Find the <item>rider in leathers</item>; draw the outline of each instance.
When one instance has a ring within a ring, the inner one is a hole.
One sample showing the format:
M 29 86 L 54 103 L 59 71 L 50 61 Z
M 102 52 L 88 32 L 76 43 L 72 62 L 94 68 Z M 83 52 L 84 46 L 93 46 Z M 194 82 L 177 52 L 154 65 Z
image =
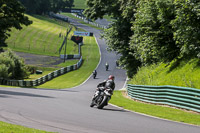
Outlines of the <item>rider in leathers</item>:
M 107 89 L 112 89 L 112 94 L 115 88 L 114 78 L 116 78 L 112 75 L 110 75 L 107 81 L 106 79 L 105 81 L 98 84 L 96 93 L 95 94 L 94 96 L 95 98 L 98 94 L 100 90 Z

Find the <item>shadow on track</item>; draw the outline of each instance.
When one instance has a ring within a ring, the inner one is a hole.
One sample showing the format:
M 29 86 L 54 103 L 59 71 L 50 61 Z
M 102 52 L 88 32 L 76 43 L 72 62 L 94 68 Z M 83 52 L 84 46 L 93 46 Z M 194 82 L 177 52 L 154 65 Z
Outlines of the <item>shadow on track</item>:
M 101 110 L 112 111 L 124 112 L 128 112 L 128 111 L 121 109 L 114 109 L 108 108 L 104 108 Z
M 23 96 L 36 97 L 50 98 L 54 98 L 55 97 L 41 95 L 34 94 L 21 92 L 10 91 L 0 90 L 0 97 L 6 97 L 6 95 L 12 95 L 19 96 Z

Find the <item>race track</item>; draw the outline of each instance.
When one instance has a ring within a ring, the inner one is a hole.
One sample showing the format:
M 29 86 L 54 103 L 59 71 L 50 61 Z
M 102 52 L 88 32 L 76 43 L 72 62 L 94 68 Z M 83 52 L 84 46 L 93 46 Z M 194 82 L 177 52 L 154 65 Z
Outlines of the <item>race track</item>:
M 63 133 L 200 133 L 200 127 L 191 125 L 164 120 L 143 115 L 128 111 L 115 107 L 111 105 L 106 106 L 104 109 L 100 110 L 96 108 L 90 108 L 89 106 L 97 84 L 107 78 L 111 74 L 115 75 L 116 79 L 116 90 L 121 89 L 124 85 L 126 79 L 125 70 L 117 69 L 115 62 L 118 57 L 114 53 L 110 53 L 106 51 L 105 41 L 100 39 L 99 31 L 88 27 L 78 23 L 74 20 L 70 20 L 73 24 L 88 31 L 93 32 L 96 38 L 100 48 L 101 52 L 101 61 L 97 69 L 97 79 L 90 78 L 83 84 L 77 87 L 72 88 L 68 89 L 58 90 L 42 89 L 20 88 L 6 88 L 0 87 L 0 121 L 3 121 L 15 124 L 48 131 Z M 109 71 L 105 71 L 105 62 L 109 62 L 110 67 Z

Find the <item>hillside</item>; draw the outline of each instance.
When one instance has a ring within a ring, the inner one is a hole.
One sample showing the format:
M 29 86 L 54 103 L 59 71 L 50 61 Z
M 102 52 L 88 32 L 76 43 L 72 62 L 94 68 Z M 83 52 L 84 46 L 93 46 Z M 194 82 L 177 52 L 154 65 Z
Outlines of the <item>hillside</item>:
M 200 60 L 198 59 L 187 59 L 189 60 L 185 60 L 179 61 L 175 60 L 169 64 L 162 63 L 158 64 L 150 65 L 151 66 L 146 66 L 139 68 L 138 72 L 129 82 L 130 84 L 143 85 L 154 85 L 158 86 L 163 85 L 169 85 L 187 87 L 196 88 L 200 89 L 200 74 L 199 76 L 200 70 Z
M 74 0 L 74 5 L 76 5 L 72 8 L 77 9 L 85 9 L 86 7 L 86 0 Z
M 59 49 L 63 41 L 66 34 L 67 29 L 69 29 L 69 24 L 65 22 L 57 20 L 42 16 L 31 16 L 27 15 L 32 22 L 34 23 L 29 26 L 24 26 L 22 30 L 20 30 L 12 29 L 11 34 L 11 36 L 5 41 L 8 45 L 8 47 L 15 51 L 30 53 L 37 54 L 55 56 L 59 56 Z M 68 37 L 67 48 L 67 53 L 70 54 L 74 54 L 78 53 L 78 47 L 74 42 L 70 40 L 71 34 L 72 36 L 74 29 L 75 31 L 75 27 L 73 27 L 72 31 Z M 64 51 L 63 49 L 61 53 L 65 52 Z

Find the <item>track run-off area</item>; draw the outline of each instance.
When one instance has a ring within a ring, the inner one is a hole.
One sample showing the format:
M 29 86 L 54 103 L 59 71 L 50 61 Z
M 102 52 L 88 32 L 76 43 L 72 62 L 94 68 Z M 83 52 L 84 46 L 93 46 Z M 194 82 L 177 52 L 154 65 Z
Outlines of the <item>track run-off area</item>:
M 101 59 L 97 68 L 97 80 L 90 77 L 82 84 L 76 87 L 72 88 L 68 88 L 59 90 L 47 89 L 21 88 L 8 88 L 0 87 L 0 121 L 2 121 L 14 124 L 47 131 L 63 133 L 190 133 L 200 133 L 200 127 L 192 125 L 165 120 L 144 115 L 136 113 L 116 107 L 112 105 L 108 105 L 101 110 L 96 108 L 97 107 L 91 108 L 89 107 L 91 100 L 96 88 L 97 84 L 102 81 L 108 78 L 109 74 L 115 75 L 116 90 L 123 88 L 126 81 L 126 77 L 125 70 L 120 69 L 116 68 L 116 61 L 118 57 L 115 53 L 106 51 L 106 47 L 105 40 L 100 39 L 100 31 L 89 27 L 79 23 L 75 19 L 70 19 L 71 23 L 89 32 L 93 32 L 96 38 L 101 54 Z M 109 71 L 105 71 L 105 64 L 107 61 L 109 64 Z

